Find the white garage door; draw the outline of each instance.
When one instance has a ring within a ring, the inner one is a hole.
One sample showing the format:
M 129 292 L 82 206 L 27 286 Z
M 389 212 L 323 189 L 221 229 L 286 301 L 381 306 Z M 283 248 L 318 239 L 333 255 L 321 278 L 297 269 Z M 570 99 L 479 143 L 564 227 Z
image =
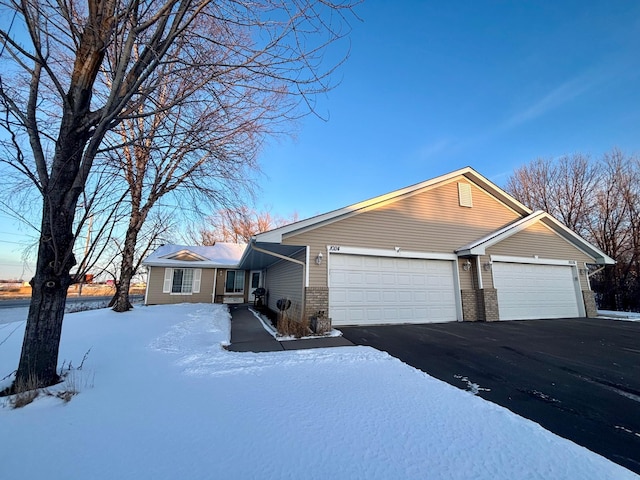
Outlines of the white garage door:
M 564 265 L 549 265 L 493 262 L 493 273 L 494 285 L 497 290 L 500 320 L 547 318 L 567 318 L 579 316 L 578 300 L 575 286 L 573 267 Z
M 345 254 L 332 254 L 330 260 L 330 281 L 329 296 L 330 314 L 333 325 L 352 325 L 444 322 L 457 320 L 456 292 L 453 274 L 454 262 L 446 260 L 431 260 L 369 256 Z

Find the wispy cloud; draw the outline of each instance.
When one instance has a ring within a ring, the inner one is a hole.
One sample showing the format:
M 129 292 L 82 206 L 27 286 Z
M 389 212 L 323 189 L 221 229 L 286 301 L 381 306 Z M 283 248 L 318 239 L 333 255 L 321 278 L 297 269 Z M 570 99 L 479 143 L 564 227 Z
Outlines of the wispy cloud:
M 497 130 L 501 132 L 521 125 L 544 115 L 588 93 L 604 83 L 611 78 L 612 72 L 606 70 L 600 73 L 595 72 L 590 70 L 565 81 L 531 104 L 510 116 Z
M 449 150 L 457 143 L 450 139 L 444 138 L 434 142 L 421 146 L 418 151 L 418 158 L 421 160 L 427 160 L 438 156 L 444 152 Z

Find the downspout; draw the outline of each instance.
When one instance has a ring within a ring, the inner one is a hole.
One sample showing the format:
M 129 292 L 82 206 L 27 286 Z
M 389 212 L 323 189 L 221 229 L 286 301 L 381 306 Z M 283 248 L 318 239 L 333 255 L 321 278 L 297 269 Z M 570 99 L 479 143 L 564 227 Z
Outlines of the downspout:
M 144 304 L 148 306 L 148 299 L 149 287 L 151 275 L 151 271 L 152 267 L 151 266 L 147 266 L 147 272 L 146 287 L 145 291 Z
M 272 256 L 287 261 L 301 265 L 303 269 L 302 282 L 301 296 L 303 304 L 302 306 L 302 314 L 304 315 L 306 304 L 305 292 L 306 282 L 306 270 L 307 266 L 305 262 L 273 252 L 259 248 L 252 243 L 251 248 L 257 252 Z
M 601 271 L 605 268 L 605 266 L 601 266 L 601 267 L 592 272 L 588 273 L 587 277 L 589 278 L 596 274 L 597 273 Z M 586 268 L 586 263 L 585 266 Z
M 590 282 L 590 278 L 594 275 L 598 273 L 603 270 L 604 270 L 605 266 L 605 265 L 602 266 L 589 274 L 588 269 L 586 262 L 585 262 L 584 266 L 587 271 L 587 275 L 586 277 L 589 290 L 592 290 Z

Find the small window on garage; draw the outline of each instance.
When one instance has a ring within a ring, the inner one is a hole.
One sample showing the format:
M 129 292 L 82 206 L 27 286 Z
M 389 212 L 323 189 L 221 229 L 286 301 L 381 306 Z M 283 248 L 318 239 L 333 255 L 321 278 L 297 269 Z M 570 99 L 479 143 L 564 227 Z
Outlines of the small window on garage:
M 458 183 L 459 205 L 463 207 L 473 207 L 472 198 L 472 194 L 471 185 L 467 183 Z

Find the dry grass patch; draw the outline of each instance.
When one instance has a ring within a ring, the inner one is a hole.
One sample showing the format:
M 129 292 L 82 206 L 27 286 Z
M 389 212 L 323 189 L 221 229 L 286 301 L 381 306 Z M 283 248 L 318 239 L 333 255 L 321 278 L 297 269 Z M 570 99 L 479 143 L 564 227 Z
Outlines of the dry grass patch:
M 16 383 L 15 388 L 16 393 L 9 397 L 9 404 L 13 409 L 21 408 L 31 403 L 39 396 L 40 392 L 35 375 L 30 375 L 27 380 L 23 380 Z
M 310 335 L 309 320 L 303 317 L 297 304 L 291 304 L 290 308 L 281 312 L 279 315 L 277 323 L 277 330 L 279 335 L 284 336 L 291 336 L 298 338 Z

